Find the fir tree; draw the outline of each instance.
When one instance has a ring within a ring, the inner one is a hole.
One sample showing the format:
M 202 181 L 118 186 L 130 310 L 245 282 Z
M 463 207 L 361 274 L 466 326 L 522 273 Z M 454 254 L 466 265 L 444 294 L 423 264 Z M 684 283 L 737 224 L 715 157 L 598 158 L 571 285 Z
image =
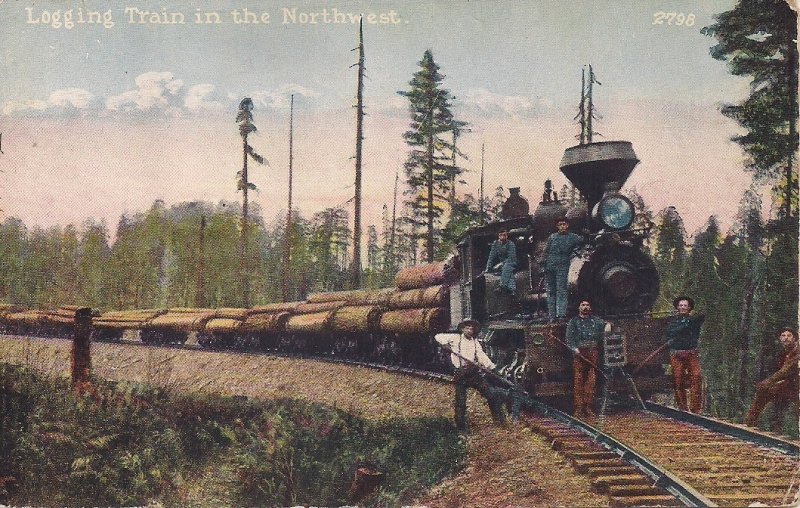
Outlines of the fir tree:
M 466 124 L 455 120 L 451 111 L 451 96 L 449 91 L 440 87 L 444 76 L 439 73 L 439 67 L 434 61 L 431 51 L 426 50 L 419 64 L 420 70 L 415 73 L 410 83 L 410 90 L 397 92 L 409 99 L 411 119 L 410 129 L 404 133 L 404 139 L 411 148 L 405 168 L 409 189 L 408 193 L 411 212 L 406 218 L 417 225 L 426 227 L 426 259 L 429 263 L 434 260 L 435 247 L 440 231 L 440 223 L 451 187 L 463 170 L 452 163 L 452 154 L 455 149 L 451 141 L 453 130 L 463 130 Z

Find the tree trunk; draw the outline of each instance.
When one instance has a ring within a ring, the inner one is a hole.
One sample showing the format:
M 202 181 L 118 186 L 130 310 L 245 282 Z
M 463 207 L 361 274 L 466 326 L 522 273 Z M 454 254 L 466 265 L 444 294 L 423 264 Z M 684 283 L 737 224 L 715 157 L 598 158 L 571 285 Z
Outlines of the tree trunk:
M 249 307 L 249 275 L 247 272 L 247 261 L 246 257 L 247 253 L 248 215 L 248 175 L 247 171 L 248 163 L 247 139 L 246 135 L 243 139 L 243 168 L 242 172 L 243 192 L 242 217 L 240 239 L 240 263 L 239 268 L 240 286 L 242 294 L 241 302 L 243 307 Z
M 427 154 L 427 246 L 427 255 L 426 259 L 429 263 L 434 261 L 434 246 L 433 242 L 434 236 L 434 210 L 433 206 L 434 188 L 434 146 L 433 123 L 431 119 L 431 123 L 428 131 Z M 433 106 L 431 106 L 431 118 L 433 117 Z

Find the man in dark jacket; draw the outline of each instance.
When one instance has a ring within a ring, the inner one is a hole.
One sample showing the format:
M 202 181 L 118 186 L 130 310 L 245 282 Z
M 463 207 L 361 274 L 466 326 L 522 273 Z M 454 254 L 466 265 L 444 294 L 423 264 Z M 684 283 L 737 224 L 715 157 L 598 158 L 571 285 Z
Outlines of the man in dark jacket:
M 692 315 L 695 304 L 692 298 L 685 296 L 680 296 L 673 301 L 673 305 L 677 311 L 677 315 L 671 319 L 667 325 L 665 334 L 670 347 L 670 361 L 674 384 L 676 404 L 679 410 L 687 411 L 687 397 L 684 383 L 688 383 L 691 403 L 690 408 L 692 413 L 700 413 L 702 405 L 702 380 L 698 347 L 700 331 L 705 315 Z
M 495 271 L 495 266 L 500 265 L 500 290 L 510 294 L 514 294 L 516 287 L 514 276 L 514 271 L 517 267 L 516 249 L 514 243 L 508 239 L 508 232 L 502 229 L 498 234 L 498 239 L 492 245 L 486 265 L 485 273 Z
M 582 237 L 574 233 L 569 232 L 569 223 L 565 218 L 557 222 L 557 231 L 549 236 L 543 254 L 542 267 L 544 274 L 547 292 L 548 314 L 550 319 L 562 318 L 566 316 L 568 292 L 567 284 L 570 261 L 575 252 L 583 243 Z
M 779 337 L 779 340 L 783 348 L 783 352 L 779 359 L 778 370 L 769 377 L 758 383 L 755 396 L 744 422 L 747 425 L 755 427 L 761 412 L 770 401 L 774 402 L 775 410 L 771 425 L 773 431 L 780 433 L 784 412 L 791 403 L 799 404 L 798 397 L 798 358 L 799 354 L 797 333 L 791 328 L 783 328 Z
M 567 343 L 573 352 L 574 396 L 574 415 L 579 418 L 595 416 L 591 407 L 594 395 L 596 380 L 596 369 L 598 358 L 598 352 L 605 326 L 605 321 L 591 314 L 591 303 L 583 299 L 578 306 L 578 316 L 573 317 L 567 325 L 566 334 Z

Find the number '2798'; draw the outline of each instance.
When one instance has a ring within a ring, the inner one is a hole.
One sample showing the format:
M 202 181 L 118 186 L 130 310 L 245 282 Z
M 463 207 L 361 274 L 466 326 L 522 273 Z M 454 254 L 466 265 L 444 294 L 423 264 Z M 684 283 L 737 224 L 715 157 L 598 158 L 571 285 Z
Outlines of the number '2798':
M 692 27 L 695 23 L 695 15 L 692 13 L 688 14 L 672 12 L 666 12 L 660 11 L 653 14 L 653 25 L 662 25 L 666 23 L 668 25 L 683 26 Z

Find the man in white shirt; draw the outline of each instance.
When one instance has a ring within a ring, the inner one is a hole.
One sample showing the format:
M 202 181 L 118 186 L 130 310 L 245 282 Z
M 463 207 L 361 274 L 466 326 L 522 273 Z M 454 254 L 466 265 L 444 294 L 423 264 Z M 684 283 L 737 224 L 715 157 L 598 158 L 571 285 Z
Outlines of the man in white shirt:
M 503 390 L 491 387 L 482 376 L 480 367 L 487 369 L 493 369 L 495 365 L 484 352 L 476 337 L 480 328 L 480 323 L 471 319 L 466 319 L 459 324 L 458 329 L 460 333 L 442 333 L 435 336 L 436 341 L 451 352 L 451 361 L 454 367 L 455 399 L 455 422 L 457 429 L 461 432 L 467 432 L 466 404 L 467 390 L 470 386 L 477 390 L 487 400 L 493 419 L 499 423 L 505 422 L 506 417 L 503 405 Z

